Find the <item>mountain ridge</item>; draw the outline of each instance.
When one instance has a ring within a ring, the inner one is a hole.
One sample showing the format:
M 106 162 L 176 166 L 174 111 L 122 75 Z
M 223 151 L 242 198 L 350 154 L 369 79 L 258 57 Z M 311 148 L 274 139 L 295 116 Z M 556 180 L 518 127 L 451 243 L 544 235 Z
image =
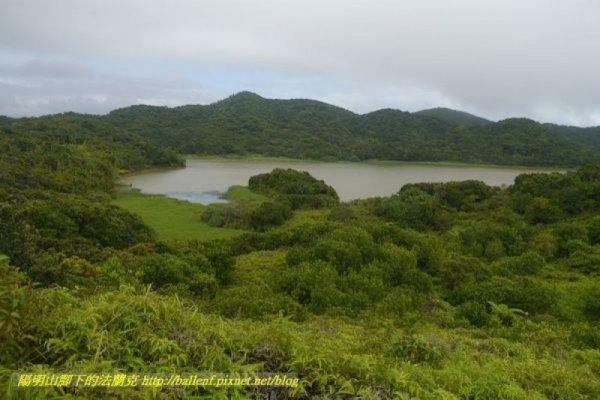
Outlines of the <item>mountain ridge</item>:
M 416 114 L 425 115 L 436 118 L 444 120 L 448 122 L 452 122 L 473 125 L 482 125 L 492 123 L 493 121 L 484 118 L 464 111 L 456 110 L 444 107 L 436 107 L 415 112 Z
M 528 119 L 542 124 L 555 126 L 561 128 L 569 128 L 586 130 L 591 129 L 600 129 L 600 125 L 594 126 L 580 126 L 560 124 L 540 121 L 527 117 L 507 117 L 496 121 L 485 118 L 469 112 L 440 106 L 411 112 L 391 107 L 384 107 L 363 113 L 358 113 L 340 106 L 319 100 L 307 98 L 269 98 L 250 91 L 240 91 L 222 99 L 205 104 L 189 104 L 173 106 L 168 106 L 144 104 L 134 104 L 127 106 L 115 108 L 107 113 L 98 116 L 106 116 L 117 111 L 134 107 L 148 107 L 170 109 L 174 109 L 190 107 L 207 107 L 240 97 L 247 99 L 255 97 L 261 100 L 275 102 L 312 102 L 329 106 L 359 116 L 363 116 L 375 113 L 384 110 L 391 110 L 411 114 L 417 114 L 434 117 L 430 112 L 439 111 L 446 111 L 475 118 L 475 119 L 484 121 L 486 123 L 495 123 L 509 119 Z M 87 115 L 98 115 L 96 114 L 76 113 Z M 38 117 L 21 117 L 24 118 L 40 118 Z M 441 117 L 435 117 L 439 119 L 445 119 Z M 7 117 L 13 119 L 19 118 Z
M 409 112 L 386 107 L 363 115 L 336 106 L 312 99 L 268 99 L 251 92 L 240 92 L 219 101 L 204 105 L 189 105 L 174 107 L 143 105 L 135 105 L 114 110 L 103 116 L 65 113 L 36 118 L 8 120 L 0 125 L 7 132 L 13 124 L 31 124 L 34 130 L 43 129 L 43 120 L 72 119 L 84 129 L 94 121 L 112 126 L 116 132 L 130 132 L 151 143 L 185 154 L 228 155 L 258 155 L 320 160 L 341 160 L 356 161 L 374 159 L 405 161 L 457 162 L 485 164 L 536 166 L 562 166 L 567 167 L 600 162 L 600 129 L 568 127 L 541 123 L 527 118 L 510 118 L 497 122 L 489 121 L 465 112 L 440 108 L 433 112 Z
M 440 161 L 518 165 L 550 165 L 571 166 L 600 161 L 600 144 L 586 140 L 585 136 L 566 129 L 552 129 L 539 122 L 522 118 L 511 118 L 494 122 L 460 111 L 439 108 L 432 116 L 430 112 L 409 112 L 386 107 L 369 113 L 360 114 L 326 103 L 309 99 L 268 99 L 251 92 L 240 92 L 220 101 L 205 105 L 174 108 L 122 108 L 109 113 L 106 118 L 120 128 L 132 130 L 140 135 L 159 142 L 184 154 L 241 155 L 252 154 L 323 160 L 357 160 L 380 159 L 406 161 Z

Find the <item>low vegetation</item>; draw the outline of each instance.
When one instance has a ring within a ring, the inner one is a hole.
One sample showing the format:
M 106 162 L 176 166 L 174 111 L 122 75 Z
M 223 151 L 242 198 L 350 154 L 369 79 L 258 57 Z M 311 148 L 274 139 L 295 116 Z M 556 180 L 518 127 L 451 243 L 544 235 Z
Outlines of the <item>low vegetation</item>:
M 214 398 L 469 399 L 600 399 L 600 165 L 590 165 L 562 174 L 523 174 L 508 189 L 492 188 L 478 181 L 407 185 L 390 197 L 340 203 L 334 189 L 302 172 L 279 170 L 250 179 L 249 187 L 230 190 L 231 203 L 208 208 L 168 199 L 115 192 L 113 181 L 120 171 L 149 165 L 178 164 L 178 156 L 129 134 L 122 140 L 74 115 L 45 121 L 46 125 L 23 120 L 1 134 L 0 211 L 0 385 L 4 397 L 15 399 L 89 399 L 105 397 L 124 399 Z M 294 373 L 300 380 L 298 387 L 180 388 L 18 388 L 11 377 L 14 372 L 127 373 L 189 371 Z M 203 222 L 210 212 L 212 225 L 241 224 L 234 230 L 212 227 Z M 77 128 L 99 132 L 89 136 Z
M 211 207 L 169 198 L 162 196 L 145 195 L 137 192 L 130 191 L 117 193 L 112 203 L 141 217 L 145 224 L 155 232 L 157 239 L 165 241 L 174 240 L 203 240 L 233 237 L 242 233 L 239 229 L 217 229 L 213 226 L 221 227 L 225 225 L 214 224 L 211 226 L 203 222 L 205 215 L 210 213 Z

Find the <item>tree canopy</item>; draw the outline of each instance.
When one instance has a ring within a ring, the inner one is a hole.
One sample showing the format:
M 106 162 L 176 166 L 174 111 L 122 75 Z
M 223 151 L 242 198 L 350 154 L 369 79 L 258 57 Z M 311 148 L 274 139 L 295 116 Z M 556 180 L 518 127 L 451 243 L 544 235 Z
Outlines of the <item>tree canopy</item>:
M 509 188 L 495 188 L 478 181 L 410 184 L 391 196 L 340 203 L 334 188 L 304 172 L 279 169 L 250 178 L 244 200 L 202 208 L 202 214 L 190 216 L 216 225 L 240 228 L 238 236 L 201 241 L 176 238 L 161 240 L 141 217 L 115 205 L 115 179 L 122 173 L 152 166 L 182 166 L 178 135 L 196 118 L 195 107 L 175 109 L 190 118 L 171 119 L 172 109 L 139 107 L 129 116 L 117 113 L 107 118 L 68 114 L 35 119 L 0 121 L 0 393 L 7 398 L 137 399 L 158 398 L 286 398 L 553 399 L 600 398 L 600 216 L 600 165 L 589 165 L 564 173 L 521 174 Z M 231 129 L 230 143 L 225 140 L 211 151 L 236 151 L 255 141 L 249 131 L 265 139 L 261 118 L 316 129 L 308 136 L 282 130 L 292 141 L 266 142 L 265 152 L 277 148 L 343 153 L 344 136 L 329 135 L 331 146 L 313 147 L 325 137 L 314 134 L 322 125 L 348 123 L 348 136 L 365 119 L 379 128 L 369 132 L 368 144 L 394 155 L 393 139 L 399 131 L 386 129 L 402 119 L 410 128 L 401 135 L 420 142 L 423 118 L 388 110 L 361 117 L 322 103 L 290 101 L 263 108 L 264 99 L 247 93 L 210 106 L 220 110 L 224 130 Z M 225 373 L 295 373 L 298 387 L 39 387 L 19 388 L 15 383 L 14 371 L 37 373 L 149 373 L 181 371 Z M 503 126 L 517 135 L 522 125 L 544 142 L 547 138 L 539 126 L 526 120 L 484 125 L 494 146 L 514 145 L 513 162 L 524 159 L 526 151 Z M 228 119 L 231 112 L 246 117 L 263 113 L 260 119 Z M 146 126 L 134 117 L 140 112 L 153 123 Z M 120 115 L 120 128 L 109 121 Z M 426 120 L 440 128 L 446 122 Z M 245 127 L 233 134 L 242 120 Z

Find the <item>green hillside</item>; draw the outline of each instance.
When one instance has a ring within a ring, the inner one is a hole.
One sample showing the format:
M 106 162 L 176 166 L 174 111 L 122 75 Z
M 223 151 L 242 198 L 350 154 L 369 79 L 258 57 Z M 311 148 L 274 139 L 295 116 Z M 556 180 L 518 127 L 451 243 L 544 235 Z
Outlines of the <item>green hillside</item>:
M 242 92 L 209 105 L 190 105 L 171 108 L 156 106 L 138 105 L 115 110 L 105 116 L 96 116 L 68 113 L 35 118 L 0 118 L 0 125 L 7 132 L 34 132 L 60 134 L 55 125 L 75 131 L 89 140 L 109 138 L 113 141 L 141 141 L 147 149 L 156 148 L 181 154 L 220 155 L 283 157 L 332 161 L 339 160 L 362 160 L 435 161 L 533 166 L 555 166 L 572 167 L 600 161 L 600 128 L 579 128 L 540 123 L 522 118 L 491 122 L 463 112 L 440 108 L 412 113 L 391 109 L 383 109 L 362 115 L 319 101 L 304 99 L 281 100 L 267 99 L 250 92 Z
M 355 160 L 378 159 L 409 161 L 439 161 L 487 163 L 513 165 L 573 166 L 600 161 L 600 145 L 584 135 L 560 130 L 526 119 L 512 119 L 495 123 L 482 121 L 465 113 L 439 109 L 431 116 L 427 112 L 411 113 L 390 109 L 385 109 L 362 115 L 318 101 L 302 99 L 290 100 L 266 99 L 250 92 L 243 92 L 209 105 L 194 105 L 171 108 L 147 106 L 134 106 L 113 111 L 103 118 L 117 127 L 133 132 L 184 154 L 253 155 L 275 156 L 327 160 Z
M 543 124 L 548 128 L 558 133 L 566 135 L 579 141 L 587 143 L 596 146 L 600 146 L 600 126 L 583 128 L 571 126 L 567 126 L 552 124 Z
M 419 111 L 415 114 L 436 118 L 449 123 L 476 126 L 484 125 L 492 123 L 492 121 L 486 119 L 463 111 L 460 111 L 442 107 L 433 108 Z

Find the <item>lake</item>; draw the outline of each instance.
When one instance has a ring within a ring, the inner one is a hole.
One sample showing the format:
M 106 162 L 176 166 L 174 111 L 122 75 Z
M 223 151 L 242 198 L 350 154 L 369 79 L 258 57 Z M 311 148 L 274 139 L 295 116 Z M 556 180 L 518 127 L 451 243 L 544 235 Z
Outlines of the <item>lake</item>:
M 123 177 L 120 182 L 139 189 L 144 193 L 165 195 L 170 197 L 197 203 L 207 204 L 226 201 L 220 197 L 231 185 L 247 185 L 249 177 L 257 174 L 268 172 L 275 168 L 290 168 L 307 171 L 316 178 L 321 179 L 335 188 L 341 200 L 345 201 L 378 196 L 387 196 L 397 192 L 404 184 L 422 182 L 443 182 L 476 179 L 493 186 L 511 185 L 516 175 L 527 172 L 549 172 L 549 169 L 535 169 L 531 168 L 406 163 L 394 162 L 333 162 L 224 159 L 191 159 L 186 161 L 186 168 L 144 172 Z

